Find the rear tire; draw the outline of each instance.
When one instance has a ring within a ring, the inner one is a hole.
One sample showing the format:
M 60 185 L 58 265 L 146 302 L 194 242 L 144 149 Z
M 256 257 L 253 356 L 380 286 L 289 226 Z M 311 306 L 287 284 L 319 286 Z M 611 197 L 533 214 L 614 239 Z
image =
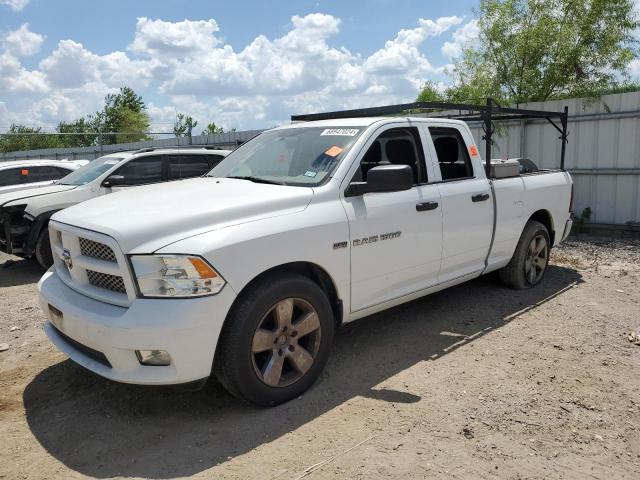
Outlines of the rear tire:
M 538 221 L 528 221 L 520 238 L 512 258 L 508 265 L 499 270 L 499 276 L 503 283 L 515 289 L 524 289 L 531 288 L 539 284 L 542 280 L 546 272 L 550 255 L 551 246 L 549 233 L 546 227 Z
M 329 357 L 335 325 L 332 309 L 326 294 L 318 285 L 306 277 L 289 273 L 275 273 L 260 280 L 238 299 L 230 312 L 221 336 L 214 366 L 214 372 L 225 388 L 236 397 L 258 406 L 273 406 L 298 397 L 312 385 L 319 376 Z
M 40 232 L 35 248 L 35 256 L 37 261 L 43 268 L 48 269 L 53 263 L 53 259 L 48 229 L 44 228 L 42 232 Z

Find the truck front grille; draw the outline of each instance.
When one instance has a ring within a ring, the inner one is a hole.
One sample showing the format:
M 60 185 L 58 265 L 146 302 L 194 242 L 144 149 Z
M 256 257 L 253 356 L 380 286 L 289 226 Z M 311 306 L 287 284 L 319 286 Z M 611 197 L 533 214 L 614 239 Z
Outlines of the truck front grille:
M 112 249 L 108 246 L 104 244 L 91 240 L 85 238 L 79 237 L 79 242 L 80 246 L 81 254 L 86 256 L 102 260 L 113 262 L 117 262 L 116 256 Z
M 56 273 L 64 283 L 76 291 L 93 299 L 124 307 L 129 307 L 136 297 L 136 293 L 127 262 L 126 257 L 118 244 L 113 238 L 101 233 L 59 223 L 52 219 L 49 225 L 51 243 Z
M 90 283 L 96 287 L 105 289 L 113 291 L 119 293 L 126 294 L 126 288 L 122 277 L 94 271 L 90 270 L 85 270 Z

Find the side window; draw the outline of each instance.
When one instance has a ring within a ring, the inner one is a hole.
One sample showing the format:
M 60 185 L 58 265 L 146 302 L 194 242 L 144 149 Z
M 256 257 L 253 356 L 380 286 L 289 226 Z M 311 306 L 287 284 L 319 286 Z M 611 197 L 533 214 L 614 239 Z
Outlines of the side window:
M 442 180 L 453 180 L 467 178 L 473 178 L 473 169 L 466 145 L 459 131 L 454 128 L 430 127 L 429 130 L 433 141 L 441 172 Z
M 207 155 L 208 159 L 209 167 L 209 169 L 211 169 L 218 165 L 225 157 L 221 155 Z
M 413 172 L 414 184 L 427 183 L 423 149 L 417 127 L 402 127 L 388 130 L 379 135 L 362 158 L 359 168 L 354 177 L 353 181 L 366 181 L 368 171 L 375 166 L 393 164 L 410 166 Z
M 163 156 L 147 156 L 130 161 L 114 172 L 113 175 L 123 175 L 125 178 L 125 184 L 130 186 L 147 184 L 161 182 L 163 178 L 162 171 Z
M 32 183 L 55 180 L 62 178 L 63 175 L 61 175 L 58 168 L 51 166 L 35 166 L 22 169 L 23 179 L 23 183 Z
M 11 168 L 9 169 L 0 170 L 0 187 L 15 185 L 22 183 L 22 179 L 21 170 L 23 169 L 17 168 Z
M 169 165 L 168 180 L 174 180 L 201 176 L 208 172 L 211 168 L 208 159 L 206 155 L 178 155 L 174 156 L 170 156 L 168 161 Z

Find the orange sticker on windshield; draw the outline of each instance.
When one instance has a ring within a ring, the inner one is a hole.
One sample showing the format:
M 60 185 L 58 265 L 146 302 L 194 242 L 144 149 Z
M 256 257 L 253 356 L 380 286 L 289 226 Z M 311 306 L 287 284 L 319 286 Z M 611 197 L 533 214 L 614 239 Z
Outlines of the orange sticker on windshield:
M 470 155 L 473 156 L 478 156 L 478 151 L 477 147 L 473 144 L 468 147 Z
M 344 149 L 338 146 L 332 146 L 324 152 L 325 154 L 329 156 L 334 157 L 338 156 L 343 150 Z
M 29 174 L 29 170 L 27 169 L 22 169 L 21 171 L 21 175 L 26 176 L 30 175 Z

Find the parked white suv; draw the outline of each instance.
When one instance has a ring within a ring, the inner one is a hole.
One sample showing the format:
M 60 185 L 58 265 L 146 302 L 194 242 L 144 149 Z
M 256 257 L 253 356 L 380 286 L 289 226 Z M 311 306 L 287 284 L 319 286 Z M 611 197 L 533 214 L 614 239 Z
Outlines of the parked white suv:
M 505 178 L 488 180 L 480 154 L 465 122 L 438 118 L 382 118 L 349 118 L 299 123 L 266 131 L 234 151 L 207 176 L 166 185 L 143 187 L 108 198 L 99 198 L 55 214 L 49 224 L 55 264 L 39 282 L 40 305 L 48 318 L 44 329 L 53 343 L 76 362 L 108 379 L 135 384 L 177 384 L 205 379 L 214 373 L 231 393 L 254 404 L 273 405 L 298 396 L 316 380 L 327 360 L 336 326 L 499 269 L 506 283 L 521 289 L 538 285 L 546 270 L 550 249 L 569 235 L 572 182 L 568 172 L 558 170 L 520 176 L 517 168 Z
M 50 217 L 57 211 L 90 199 L 135 186 L 158 183 L 204 175 L 220 162 L 230 151 L 206 147 L 184 148 L 175 148 L 148 148 L 131 152 L 124 152 L 103 156 L 81 167 L 57 181 L 55 185 L 42 188 L 23 190 L 0 195 L 0 251 L 27 258 L 34 257 L 43 267 L 48 268 L 53 262 L 47 227 Z
M 36 160 L 0 161 L 0 194 L 32 188 L 44 187 L 52 184 L 80 167 L 90 162 L 87 160 L 49 160 L 40 159 Z

